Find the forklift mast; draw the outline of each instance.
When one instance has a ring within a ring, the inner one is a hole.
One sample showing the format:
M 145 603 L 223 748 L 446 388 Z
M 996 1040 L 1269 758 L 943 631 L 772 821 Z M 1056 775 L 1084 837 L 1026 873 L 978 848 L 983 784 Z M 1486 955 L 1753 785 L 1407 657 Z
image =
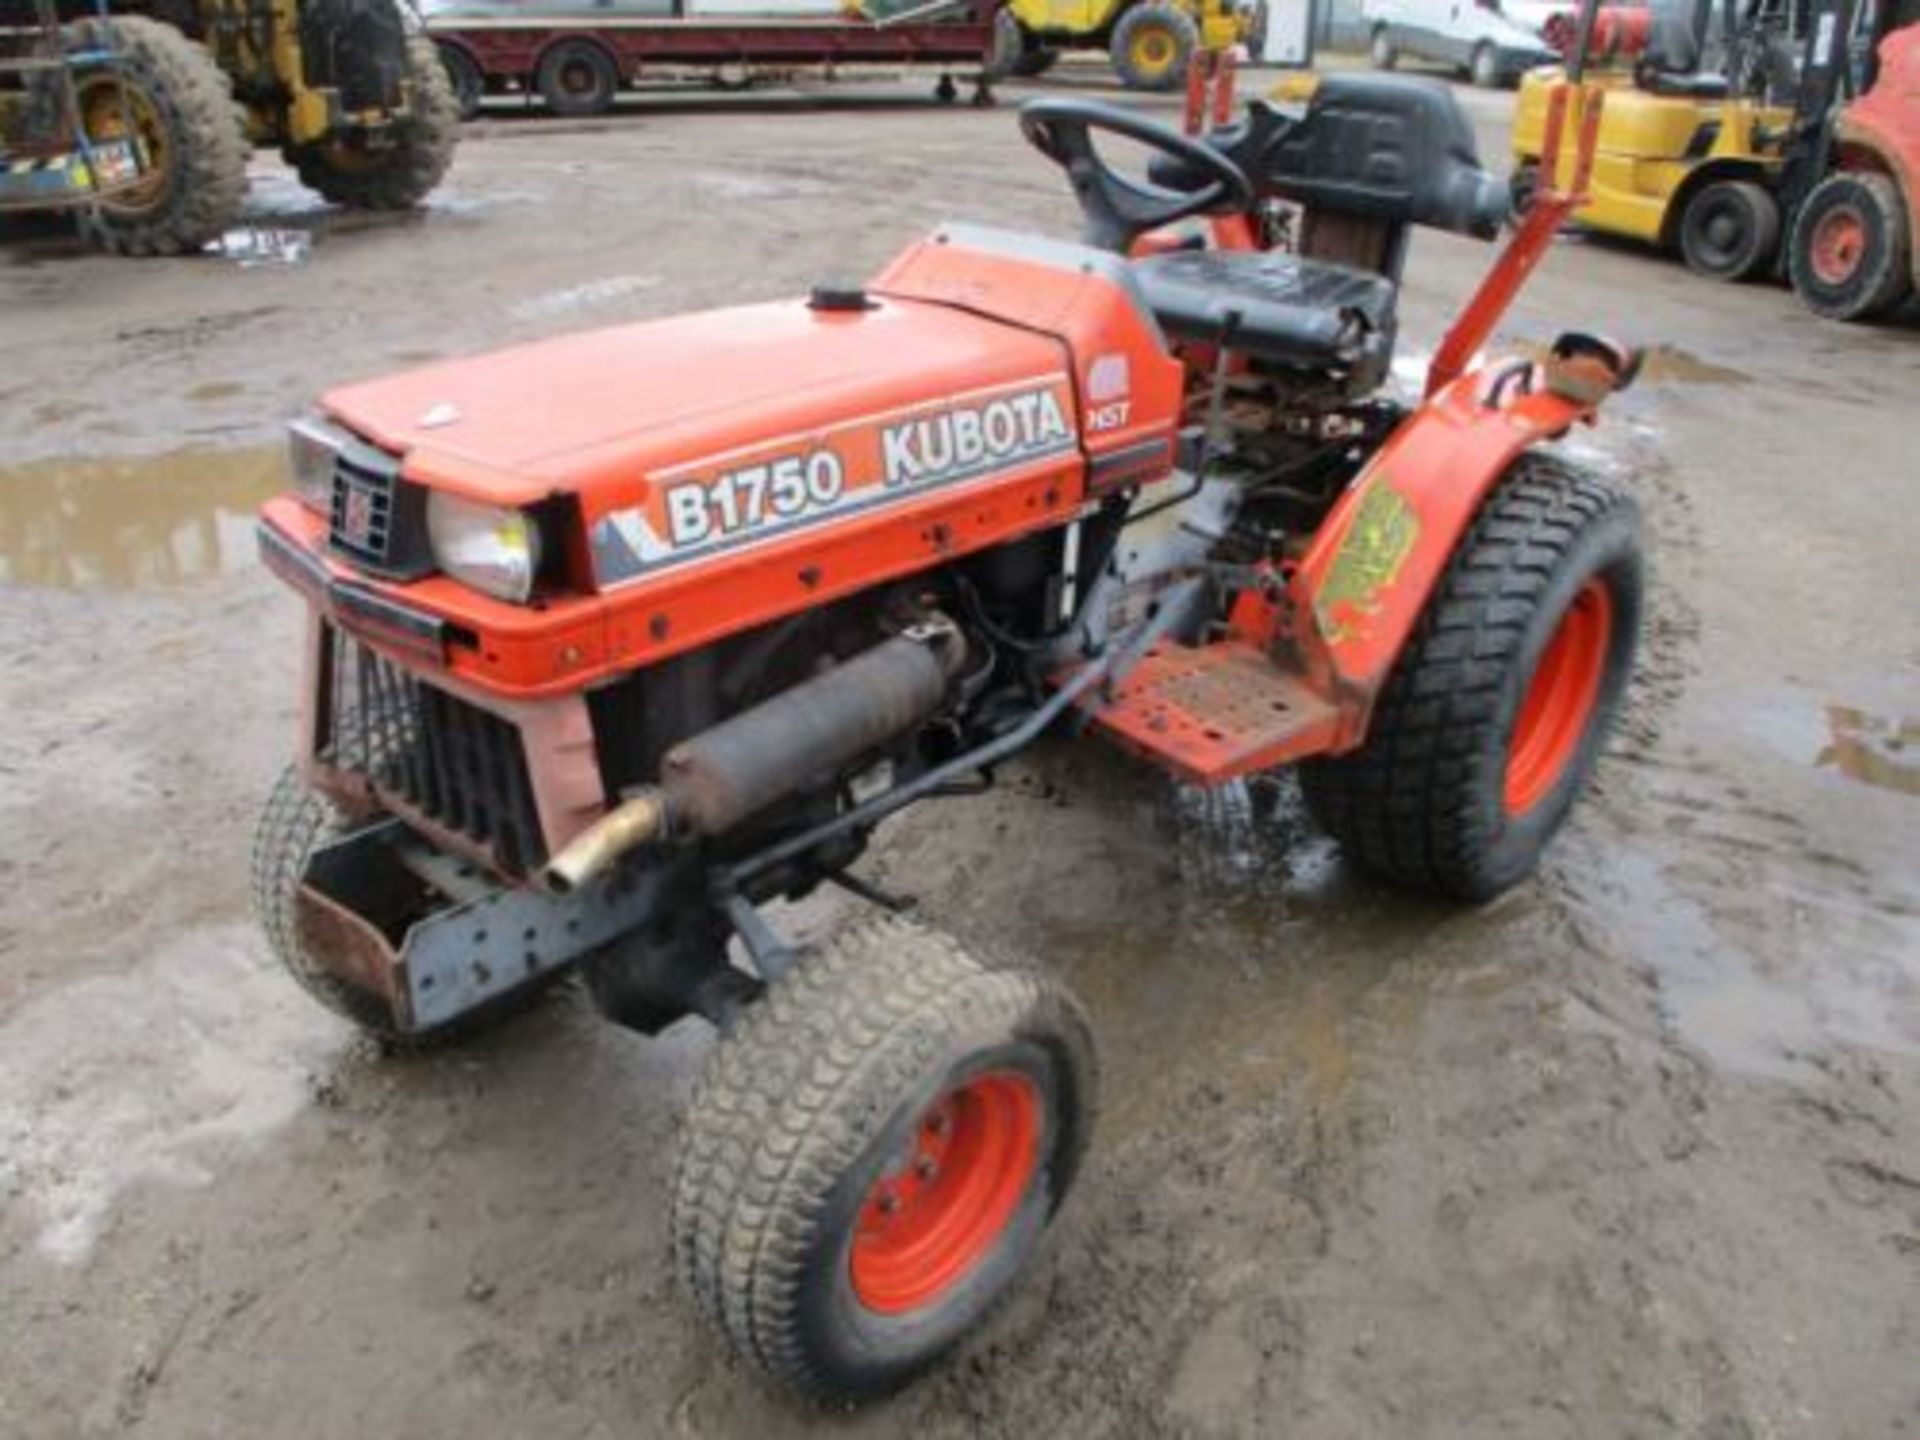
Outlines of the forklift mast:
M 1839 104 L 1871 89 L 1878 70 L 1878 48 L 1884 37 L 1913 20 L 1914 0 L 1811 0 L 1791 125 L 1784 147 L 1784 160 L 1777 190 L 1783 213 L 1791 215 L 1830 168 L 1833 120 Z

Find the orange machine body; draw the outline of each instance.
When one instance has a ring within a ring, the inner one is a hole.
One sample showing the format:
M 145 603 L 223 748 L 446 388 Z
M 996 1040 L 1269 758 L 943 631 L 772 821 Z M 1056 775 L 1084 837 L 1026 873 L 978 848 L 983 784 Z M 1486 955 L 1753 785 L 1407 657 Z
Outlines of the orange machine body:
M 945 232 L 910 248 L 877 279 L 858 308 L 816 308 L 804 302 L 768 303 L 589 332 L 342 388 L 323 398 L 325 414 L 401 459 L 403 479 L 496 505 L 558 504 L 572 512 L 565 581 L 526 606 L 495 601 L 441 575 L 395 585 L 372 580 L 327 554 L 327 519 L 288 496 L 265 506 L 266 559 L 346 628 L 389 647 L 401 637 L 383 617 L 416 615 L 411 634 L 445 630 L 438 663 L 478 689 L 520 699 L 565 692 L 795 612 L 1072 519 L 1091 495 L 1157 479 L 1172 470 L 1182 371 L 1113 270 L 1062 268 L 1044 243 L 978 233 L 972 246 Z

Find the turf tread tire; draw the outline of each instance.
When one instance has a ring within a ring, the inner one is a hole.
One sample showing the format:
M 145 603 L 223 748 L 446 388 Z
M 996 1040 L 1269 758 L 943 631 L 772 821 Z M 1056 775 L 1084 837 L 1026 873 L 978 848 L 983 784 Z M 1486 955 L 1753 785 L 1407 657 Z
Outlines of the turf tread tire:
M 421 1032 L 402 1032 L 385 1000 L 336 976 L 313 961 L 299 941 L 294 900 L 310 855 L 321 845 L 346 833 L 352 827 L 334 806 L 308 785 L 299 765 L 288 766 L 273 785 L 256 826 L 250 859 L 250 890 L 253 911 L 275 957 L 311 998 L 380 1041 L 389 1051 L 426 1052 L 459 1041 L 529 1007 L 551 982 L 550 978 L 532 982 L 446 1024 Z
M 891 1388 L 938 1357 L 937 1349 L 872 1384 L 851 1385 L 811 1354 L 802 1323 L 800 1293 L 841 1179 L 869 1148 L 901 1096 L 911 1095 L 953 1036 L 1037 1028 L 1065 1037 L 1075 1113 L 1052 1159 L 1054 1207 L 1069 1188 L 1091 1125 L 1095 1080 L 1089 1025 L 1075 1001 L 1057 984 L 1030 970 L 986 968 L 949 937 L 901 917 L 878 914 L 851 925 L 828 949 L 804 959 L 745 1014 L 708 1060 L 689 1107 L 674 1176 L 671 1225 L 676 1273 L 700 1316 L 741 1358 L 768 1377 L 817 1398 L 847 1398 Z
M 1630 671 L 1641 600 L 1638 506 L 1624 490 L 1549 455 L 1521 456 L 1487 499 L 1462 539 L 1379 696 L 1359 750 L 1302 764 L 1299 775 L 1310 813 L 1359 865 L 1403 886 L 1460 899 L 1485 900 L 1528 874 L 1591 769 Z M 1508 732 L 1530 657 L 1523 653 L 1569 569 L 1597 557 L 1590 573 L 1607 575 L 1615 606 L 1614 648 L 1582 750 L 1522 831 L 1506 818 L 1502 805 Z
M 211 53 L 171 25 L 142 16 L 122 15 L 107 19 L 80 20 L 66 29 L 67 42 L 73 49 L 118 51 L 134 84 L 147 94 L 168 131 L 172 157 L 164 195 L 156 207 L 142 212 L 118 210 L 110 202 L 82 212 L 81 227 L 90 239 L 112 252 L 135 256 L 195 253 L 238 221 L 244 204 L 250 148 L 244 113 L 233 97 L 230 82 Z
M 346 825 L 339 813 L 307 784 L 298 766 L 288 766 L 274 784 L 256 827 L 250 862 L 251 895 L 254 912 L 276 958 L 309 995 L 333 1012 L 387 1041 L 400 1038 L 385 1001 L 327 972 L 308 957 L 298 937 L 294 898 L 310 855 L 321 845 L 345 832 Z
M 412 112 L 400 123 L 395 146 L 381 155 L 382 163 L 361 170 L 334 164 L 325 142 L 290 152 L 287 157 L 295 167 L 301 183 L 331 202 L 352 209 L 372 211 L 401 211 L 414 207 L 438 186 L 450 165 L 459 138 L 461 104 L 439 51 L 431 40 L 416 35 L 407 41 L 408 78 L 412 88 Z

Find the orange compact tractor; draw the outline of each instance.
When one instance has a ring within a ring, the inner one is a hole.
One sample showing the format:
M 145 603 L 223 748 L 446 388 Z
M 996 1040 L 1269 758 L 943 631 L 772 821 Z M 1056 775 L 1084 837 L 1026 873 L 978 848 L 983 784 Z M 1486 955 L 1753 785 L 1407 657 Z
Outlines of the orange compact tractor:
M 753 1367 L 819 1395 L 857 1397 L 893 1387 L 961 1338 L 1029 1264 L 1087 1149 L 1096 1080 L 1088 1021 L 1044 973 L 984 965 L 850 872 L 884 818 L 916 802 L 972 792 L 1044 732 L 1080 724 L 1196 786 L 1296 763 L 1314 812 L 1358 864 L 1394 882 L 1479 901 L 1527 877 L 1588 778 L 1630 673 L 1642 598 L 1634 501 L 1549 450 L 1633 374 L 1632 356 L 1586 335 L 1564 335 L 1546 358 L 1477 369 L 1472 359 L 1584 184 L 1598 105 L 1586 106 L 1579 162 L 1547 167 L 1536 202 L 1435 360 L 1418 404 L 1390 393 L 1400 271 L 1413 225 L 1494 238 L 1506 216 L 1505 187 L 1479 167 L 1467 122 L 1444 87 L 1400 76 L 1329 75 L 1298 115 L 1264 108 L 1202 139 L 1098 103 L 1045 99 L 1021 113 L 1026 137 L 1065 170 L 1089 220 L 1082 243 L 957 225 L 913 243 L 863 287 L 592 332 L 335 390 L 291 434 L 296 489 L 263 509 L 263 557 L 308 605 L 300 754 L 263 815 L 254 868 L 259 916 L 280 959 L 322 1001 L 383 1036 L 428 1038 L 476 1024 L 568 969 L 607 1016 L 647 1033 L 694 1014 L 722 1032 L 691 1101 L 671 1201 L 677 1270 L 695 1307 Z M 829 944 L 796 949 L 766 907 L 833 881 L 876 905 Z M 1111 169 L 1093 139 L 1115 131 L 1160 153 L 1144 179 Z M 1203 215 L 1215 223 L 1183 239 L 1167 227 Z

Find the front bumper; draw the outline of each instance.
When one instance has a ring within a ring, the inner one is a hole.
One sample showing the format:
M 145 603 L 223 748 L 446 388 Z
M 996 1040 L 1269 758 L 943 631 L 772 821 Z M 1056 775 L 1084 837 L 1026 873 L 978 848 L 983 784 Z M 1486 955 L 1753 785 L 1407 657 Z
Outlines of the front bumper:
M 560 899 L 528 888 L 493 886 L 462 861 L 431 845 L 400 822 L 385 818 L 320 848 L 310 857 L 296 900 L 296 922 L 303 951 L 331 972 L 385 1000 L 401 1033 L 418 1034 L 437 1030 L 589 954 L 646 921 L 659 902 L 659 882 L 647 872 L 627 877 L 620 887 L 594 887 Z

